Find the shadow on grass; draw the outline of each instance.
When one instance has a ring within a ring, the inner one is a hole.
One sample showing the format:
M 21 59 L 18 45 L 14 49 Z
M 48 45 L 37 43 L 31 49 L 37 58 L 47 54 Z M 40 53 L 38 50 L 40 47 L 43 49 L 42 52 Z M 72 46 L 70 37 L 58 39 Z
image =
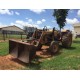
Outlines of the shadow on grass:
M 73 43 L 80 43 L 80 41 L 73 41 Z
M 60 46 L 60 50 L 64 49 L 73 50 L 77 48 L 72 46 L 68 48 L 62 46 L 61 44 Z
M 25 63 L 15 58 L 10 59 L 15 62 L 16 63 L 17 63 L 25 67 L 26 68 L 21 69 L 24 70 L 39 70 L 40 68 L 40 64 L 39 66 L 40 62 L 38 61 L 39 57 L 34 57 L 36 58 L 29 63 Z
M 73 50 L 77 48 L 75 47 L 66 48 L 69 50 Z
M 40 68 L 40 63 L 31 63 L 27 64 L 27 65 L 25 69 L 25 71 L 28 67 L 28 70 L 40 70 L 41 66 Z
M 51 55 L 53 56 L 57 56 L 61 54 L 62 53 L 60 49 L 59 52 L 55 54 Z

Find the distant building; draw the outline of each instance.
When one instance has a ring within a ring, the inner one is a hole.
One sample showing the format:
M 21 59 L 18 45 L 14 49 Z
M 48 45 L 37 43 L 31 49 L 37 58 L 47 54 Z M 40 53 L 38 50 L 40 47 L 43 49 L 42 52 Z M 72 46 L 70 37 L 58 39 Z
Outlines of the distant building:
M 24 33 L 23 29 L 20 28 L 14 25 L 13 26 L 1 27 L 0 29 L 0 33 L 9 34 L 23 34 Z
M 75 23 L 77 24 L 73 24 L 74 30 L 74 36 L 77 37 L 78 36 L 79 38 L 80 34 L 80 23 Z
M 13 26 L 1 27 L 0 30 L 0 34 L 4 35 L 3 36 L 3 40 L 4 40 L 8 37 L 7 34 L 9 34 L 9 38 L 11 34 L 20 34 L 21 36 L 21 40 L 22 38 L 23 33 L 24 35 L 24 30 L 14 25 Z

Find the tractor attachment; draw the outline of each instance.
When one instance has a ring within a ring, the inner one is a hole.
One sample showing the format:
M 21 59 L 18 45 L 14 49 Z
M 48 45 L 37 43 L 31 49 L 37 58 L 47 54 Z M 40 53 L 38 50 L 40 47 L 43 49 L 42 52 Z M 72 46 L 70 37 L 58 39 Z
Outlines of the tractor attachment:
M 28 63 L 32 60 L 36 53 L 36 47 L 33 45 L 26 43 L 14 40 L 9 40 L 9 53 L 16 58 L 17 58 L 22 61 L 26 63 Z

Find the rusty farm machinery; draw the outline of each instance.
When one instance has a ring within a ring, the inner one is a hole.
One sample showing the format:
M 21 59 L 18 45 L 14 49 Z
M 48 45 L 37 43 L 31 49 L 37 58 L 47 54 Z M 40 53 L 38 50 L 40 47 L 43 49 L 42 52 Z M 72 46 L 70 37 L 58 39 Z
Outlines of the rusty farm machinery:
M 31 37 L 25 41 L 24 42 L 13 40 L 9 40 L 9 53 L 15 57 L 16 58 L 17 58 L 22 61 L 26 63 L 28 63 L 33 59 L 36 54 L 36 51 L 42 49 L 40 48 L 44 45 L 48 45 L 49 47 L 49 49 L 47 50 L 49 50 L 51 54 L 55 54 L 59 52 L 59 44 L 62 44 L 63 47 L 69 48 L 71 46 L 72 42 L 72 34 L 69 30 L 63 31 L 54 30 L 56 29 L 54 27 L 52 31 L 47 29 L 47 27 L 44 27 L 43 30 L 35 29 L 37 30 L 33 33 L 32 37 Z

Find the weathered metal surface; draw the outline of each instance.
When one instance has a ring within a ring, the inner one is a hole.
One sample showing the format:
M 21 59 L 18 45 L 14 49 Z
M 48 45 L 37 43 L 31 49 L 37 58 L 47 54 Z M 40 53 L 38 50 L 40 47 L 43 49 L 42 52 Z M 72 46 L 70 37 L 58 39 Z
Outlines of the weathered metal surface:
M 26 43 L 14 40 L 9 40 L 9 53 L 16 58 L 17 58 L 22 61 L 26 63 L 29 63 L 35 55 L 36 53 L 36 47 L 33 45 Z

